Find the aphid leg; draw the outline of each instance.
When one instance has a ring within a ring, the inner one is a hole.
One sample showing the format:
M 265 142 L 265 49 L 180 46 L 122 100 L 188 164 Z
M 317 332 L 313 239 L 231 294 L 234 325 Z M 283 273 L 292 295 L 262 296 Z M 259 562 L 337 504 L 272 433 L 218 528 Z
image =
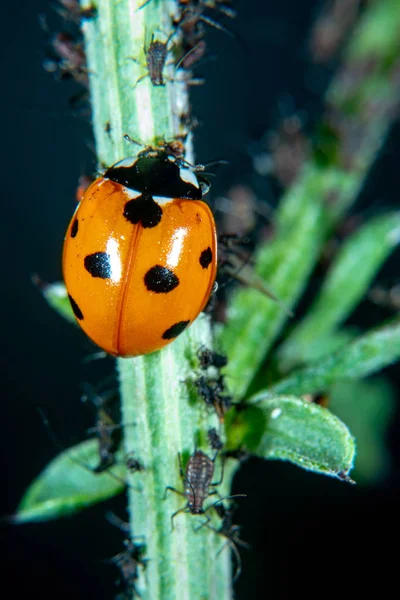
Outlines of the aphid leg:
M 130 531 L 130 524 L 119 517 L 113 512 L 111 511 L 107 511 L 105 515 L 105 517 L 110 524 L 119 529 L 124 533 L 128 535 L 129 535 Z
M 242 567 L 242 562 L 240 554 L 235 542 L 231 538 L 227 538 L 226 542 L 221 547 L 216 554 L 216 558 L 220 555 L 227 545 L 229 545 L 231 549 L 235 556 L 236 562 L 236 568 L 235 573 L 232 579 L 232 583 L 235 583 L 238 579 L 241 573 Z M 214 530 L 216 534 L 219 533 L 218 530 Z
M 210 483 L 213 486 L 218 486 L 222 483 L 224 475 L 225 461 L 223 454 L 221 457 L 221 473 L 219 481 Z M 214 457 L 214 461 L 216 460 L 218 453 L 218 449 Z

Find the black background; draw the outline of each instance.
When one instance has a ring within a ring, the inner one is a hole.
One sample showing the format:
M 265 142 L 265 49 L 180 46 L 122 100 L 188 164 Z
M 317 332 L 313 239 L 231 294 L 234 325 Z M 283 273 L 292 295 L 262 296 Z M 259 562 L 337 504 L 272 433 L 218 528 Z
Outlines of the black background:
M 68 109 L 68 97 L 77 91 L 73 84 L 57 83 L 41 66 L 48 36 L 39 25 L 38 14 L 46 14 L 52 32 L 62 27 L 48 1 L 22 1 L 2 7 L 1 63 L 2 151 L 1 304 L 3 351 L 1 461 L 1 515 L 12 514 L 27 485 L 57 452 L 35 409 L 43 406 L 62 443 L 68 446 L 83 438 L 92 422 L 92 414 L 79 402 L 81 381 L 95 381 L 112 370 L 112 362 L 82 364 L 93 348 L 83 335 L 50 310 L 29 280 L 35 271 L 46 281 L 60 280 L 60 255 L 64 231 L 75 206 L 75 189 L 79 175 L 94 168 L 89 121 Z M 237 598 L 289 598 L 296 594 L 315 596 L 334 594 L 349 597 L 377 586 L 384 597 L 397 578 L 391 541 L 398 547 L 399 446 L 396 439 L 400 419 L 398 412 L 388 440 L 394 462 L 388 480 L 373 488 L 352 486 L 304 472 L 288 464 L 251 460 L 235 478 L 234 491 L 248 493 L 235 519 L 242 523 L 242 537 L 252 545 L 252 550 L 243 552 L 243 573 L 237 585 Z M 195 141 L 198 161 L 226 158 L 232 164 L 222 169 L 213 187 L 214 196 L 225 192 L 233 183 L 246 181 L 258 187 L 270 201 L 271 187 L 260 181 L 252 171 L 249 151 L 262 132 L 276 124 L 288 106 L 308 112 L 311 119 L 318 111 L 321 94 L 330 78 L 332 69 L 311 67 L 307 55 L 307 34 L 320 3 L 312 0 L 274 2 L 243 0 L 237 3 L 239 16 L 232 27 L 240 33 L 242 45 L 220 32 L 209 31 L 209 46 L 215 57 L 197 70 L 207 78 L 207 85 L 193 91 L 194 112 L 203 120 Z M 28 593 L 45 598 L 113 598 L 116 571 L 104 561 L 121 550 L 122 534 L 104 521 L 104 512 L 108 507 L 124 515 L 124 501 L 122 497 L 68 519 L 45 524 L 1 528 L 0 533 L 3 556 L 1 582 L 6 597 L 18 598 Z M 382 206 L 398 207 L 400 128 L 396 124 L 363 193 L 363 209 L 379 212 Z M 385 315 L 367 303 L 352 320 L 368 326 Z M 395 367 L 387 372 L 396 380 Z

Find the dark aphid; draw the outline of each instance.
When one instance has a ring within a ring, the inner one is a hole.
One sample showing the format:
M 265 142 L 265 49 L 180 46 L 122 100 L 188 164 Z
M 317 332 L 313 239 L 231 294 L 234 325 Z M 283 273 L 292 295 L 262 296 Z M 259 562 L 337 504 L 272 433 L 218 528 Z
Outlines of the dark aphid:
M 97 412 L 97 416 L 96 425 L 93 429 L 96 433 L 99 445 L 99 455 L 100 461 L 98 466 L 94 470 L 95 473 L 99 473 L 107 469 L 111 466 L 115 464 L 115 454 L 119 447 L 121 439 L 121 429 L 119 425 L 116 425 L 105 409 L 99 408 Z
M 170 38 L 165 42 L 162 42 L 158 40 L 153 40 L 154 35 L 146 52 L 146 60 L 151 82 L 155 86 L 164 86 L 165 84 L 163 77 L 163 72 L 167 56 L 167 45 Z
M 209 488 L 212 481 L 214 470 L 214 461 L 207 456 L 202 451 L 198 450 L 190 457 L 186 467 L 185 480 L 185 489 L 184 494 L 188 501 L 187 507 L 191 514 L 200 514 L 204 513 L 203 505 L 206 498 L 210 495 Z
M 223 447 L 223 443 L 220 437 L 215 428 L 210 428 L 207 433 L 211 448 L 218 451 L 222 449 Z
M 194 382 L 195 385 L 200 396 L 208 406 L 210 406 L 214 408 L 221 422 L 223 422 L 225 414 L 232 404 L 232 396 L 224 393 L 225 387 L 224 379 L 223 375 L 220 375 L 216 378 L 208 378 L 204 376 L 199 376 Z
M 222 354 L 219 354 L 213 351 L 206 348 L 200 348 L 197 354 L 200 363 L 200 367 L 205 370 L 209 367 L 213 366 L 218 369 L 223 367 L 227 365 L 228 360 L 226 356 Z
M 141 544 L 134 544 L 129 540 L 124 540 L 125 550 L 118 554 L 109 561 L 116 565 L 120 572 L 120 579 L 117 583 L 124 589 L 115 597 L 119 600 L 128 600 L 136 596 L 141 597 L 136 587 L 136 581 L 138 578 L 138 566 L 145 568 L 147 560 L 143 558 L 145 551 L 145 545 Z
M 128 470 L 132 473 L 139 471 L 139 472 L 144 470 L 144 467 L 142 463 L 131 454 L 130 454 L 125 457 L 125 464 Z
M 232 508 L 226 508 L 223 503 L 215 503 L 214 508 L 221 520 L 221 526 L 217 529 L 212 526 L 207 521 L 205 525 L 217 534 L 225 537 L 231 549 L 235 556 L 236 562 L 236 570 L 233 579 L 233 583 L 235 583 L 241 574 L 242 563 L 240 554 L 237 545 L 247 549 L 251 548 L 249 544 L 240 539 L 240 526 L 233 523 L 233 512 Z M 225 543 L 217 554 L 220 554 L 225 547 Z
M 219 485 L 223 477 L 223 468 L 222 471 L 220 481 L 216 482 L 212 482 L 214 471 L 214 464 L 217 454 L 212 460 L 200 450 L 196 450 L 194 454 L 190 456 L 184 473 L 182 467 L 180 454 L 179 456 L 181 476 L 185 484 L 184 491 L 180 491 L 172 487 L 168 486 L 165 491 L 170 490 L 186 498 L 187 502 L 185 506 L 174 513 L 171 518 L 172 523 L 176 515 L 182 512 L 188 512 L 193 515 L 203 515 L 205 511 L 203 507 L 205 500 L 211 495 L 218 492 L 215 490 L 210 491 L 210 487 Z
M 123 479 L 111 471 L 110 467 L 116 462 L 114 461 L 110 464 L 102 465 L 101 460 L 98 466 L 94 468 L 87 464 L 85 462 L 74 456 L 69 456 L 69 460 L 89 472 L 95 475 L 106 471 L 107 475 L 119 482 L 124 486 L 128 485 Z M 67 452 L 66 448 L 59 440 L 51 427 L 48 419 L 43 411 L 39 406 L 37 410 L 53 444 L 63 452 Z M 118 424 L 116 428 L 121 429 Z M 94 431 L 96 428 L 93 428 Z
M 114 421 L 109 406 L 116 399 L 116 395 L 113 391 L 109 394 L 98 395 L 91 384 L 84 384 L 85 391 L 82 397 L 82 401 L 90 400 L 96 408 L 96 423 L 94 427 L 89 429 L 89 433 L 95 433 L 98 440 L 99 448 L 99 464 L 94 470 L 95 473 L 100 473 L 109 468 L 115 464 L 115 454 L 120 446 L 121 438 L 121 426 Z
M 168 45 L 171 39 L 176 32 L 173 31 L 166 41 L 162 42 L 154 39 L 154 35 L 153 33 L 148 47 L 144 46 L 144 51 L 146 59 L 146 64 L 148 72 L 140 77 L 136 82 L 135 86 L 147 77 L 150 77 L 151 83 L 155 86 L 165 86 L 164 76 L 163 75 L 168 53 Z M 131 58 L 136 62 L 140 62 L 135 58 Z

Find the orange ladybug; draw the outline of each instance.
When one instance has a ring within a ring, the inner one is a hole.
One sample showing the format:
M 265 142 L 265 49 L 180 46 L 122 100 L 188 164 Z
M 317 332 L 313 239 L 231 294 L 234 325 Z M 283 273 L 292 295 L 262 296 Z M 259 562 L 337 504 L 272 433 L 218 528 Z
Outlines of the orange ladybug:
M 216 230 L 213 215 L 209 207 L 202 199 L 209 188 L 209 182 L 186 162 L 162 150 L 142 153 L 135 157 L 126 158 L 111 167 L 90 185 L 77 208 L 66 233 L 63 255 L 63 275 L 73 311 L 78 322 L 87 335 L 98 345 L 112 355 L 127 357 L 148 354 L 160 349 L 171 342 L 193 322 L 207 303 L 216 278 L 217 251 Z

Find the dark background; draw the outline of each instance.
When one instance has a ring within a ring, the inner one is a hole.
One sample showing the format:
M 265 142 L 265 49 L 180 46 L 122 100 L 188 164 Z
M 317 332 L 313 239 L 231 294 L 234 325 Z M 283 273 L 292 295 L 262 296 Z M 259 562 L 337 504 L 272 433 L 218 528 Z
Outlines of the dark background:
M 2 433 L 0 437 L 2 489 L 0 515 L 12 514 L 28 484 L 57 452 L 35 408 L 41 405 L 65 447 L 84 438 L 86 429 L 92 425 L 92 413 L 80 403 L 80 384 L 84 381 L 94 382 L 112 370 L 112 361 L 84 364 L 83 359 L 94 349 L 81 333 L 50 310 L 29 279 L 35 271 L 47 282 L 61 279 L 60 255 L 64 232 L 75 205 L 75 189 L 79 175 L 94 168 L 89 121 L 68 109 L 68 98 L 77 91 L 73 83 L 57 83 L 42 67 L 48 35 L 39 25 L 38 14 L 47 15 L 51 33 L 63 27 L 47 1 L 21 1 L 2 8 L 1 62 L 2 144 L 1 313 L 3 320 Z M 393 461 L 388 479 L 374 487 L 351 486 L 305 472 L 288 464 L 251 460 L 235 479 L 234 491 L 247 493 L 235 520 L 242 523 L 242 538 L 251 544 L 252 550 L 243 552 L 243 573 L 237 585 L 237 598 L 288 598 L 298 594 L 316 596 L 339 594 L 343 597 L 368 592 L 376 585 L 383 597 L 397 580 L 392 543 L 398 548 L 399 445 L 396 440 L 399 423 L 398 412 L 388 438 Z M 320 2 L 310 0 L 273 2 L 246 0 L 236 2 L 239 16 L 231 26 L 240 33 L 242 44 L 218 31 L 209 31 L 209 51 L 217 56 L 197 69 L 207 80 L 207 85 L 193 91 L 194 111 L 204 123 L 195 131 L 198 161 L 226 158 L 232 163 L 221 170 L 213 188 L 214 197 L 238 182 L 250 182 L 271 201 L 271 187 L 253 173 L 250 152 L 265 129 L 276 125 L 289 106 L 306 112 L 311 120 L 318 112 L 321 94 L 332 73 L 332 68 L 312 68 L 307 58 L 307 36 Z M 122 534 L 104 521 L 104 511 L 111 508 L 123 516 L 125 502 L 122 497 L 68 519 L 44 524 L 1 528 L 1 583 L 7 597 L 18 598 L 27 593 L 46 598 L 113 598 L 116 570 L 103 562 L 121 550 Z M 362 195 L 361 211 L 369 207 L 398 206 L 400 127 L 396 124 Z M 388 314 L 366 303 L 353 319 L 362 325 L 370 325 Z M 385 274 L 394 273 L 396 266 L 392 261 Z M 396 369 L 387 370 L 395 382 Z

